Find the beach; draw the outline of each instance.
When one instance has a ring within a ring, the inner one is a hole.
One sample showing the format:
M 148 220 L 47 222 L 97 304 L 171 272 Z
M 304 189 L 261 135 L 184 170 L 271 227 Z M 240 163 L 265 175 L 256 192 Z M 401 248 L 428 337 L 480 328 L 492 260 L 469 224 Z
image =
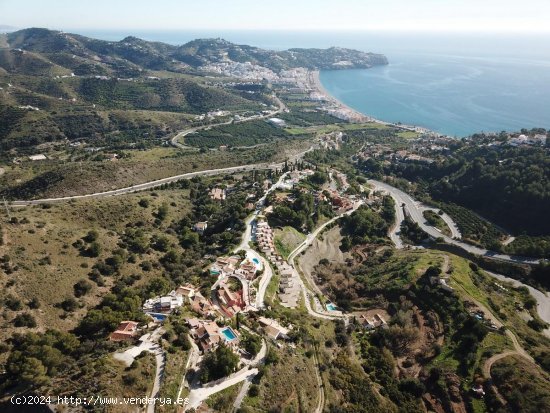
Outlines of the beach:
M 320 80 L 320 71 L 310 71 L 308 77 L 309 87 L 317 93 L 321 97 L 330 104 L 334 108 L 330 108 L 329 112 L 335 116 L 352 122 L 362 123 L 363 122 L 371 122 L 387 126 L 391 126 L 405 130 L 439 136 L 443 136 L 436 132 L 423 127 L 391 123 L 376 118 L 362 113 L 350 107 L 330 94 L 323 86 Z
M 329 102 L 345 114 L 349 115 L 350 118 L 355 119 L 359 122 L 381 122 L 378 120 L 370 117 L 346 105 L 342 102 L 333 97 L 323 86 L 320 80 L 320 71 L 309 71 L 309 81 L 310 87 L 325 98 L 325 100 Z

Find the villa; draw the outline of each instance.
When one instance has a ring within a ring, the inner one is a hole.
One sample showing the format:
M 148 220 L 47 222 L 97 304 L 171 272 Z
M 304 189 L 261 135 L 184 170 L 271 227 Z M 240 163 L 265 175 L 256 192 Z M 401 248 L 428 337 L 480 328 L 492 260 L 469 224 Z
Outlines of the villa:
M 216 200 L 222 201 L 226 199 L 226 190 L 221 188 L 213 188 L 210 193 L 210 195 L 211 199 Z
M 235 348 L 239 341 L 238 338 L 238 333 L 230 327 L 220 327 L 216 322 L 208 320 L 198 320 L 194 318 L 186 319 L 188 325 L 191 329 L 190 334 L 202 351 L 206 353 L 216 348 L 222 342 L 230 347 Z
M 199 292 L 196 292 L 190 304 L 191 306 L 191 310 L 200 315 L 204 317 L 215 317 L 219 315 L 216 309 L 209 300 L 205 299 L 203 295 Z
M 117 342 L 120 341 L 126 341 L 135 339 L 137 335 L 137 330 L 138 322 L 130 321 L 122 321 L 119 325 L 116 330 L 109 335 L 109 340 Z
M 159 296 L 146 300 L 143 306 L 143 311 L 147 313 L 151 312 L 164 313 L 170 313 L 183 305 L 183 298 L 180 294 L 179 296 L 174 290 L 165 296 Z
M 216 295 L 220 306 L 222 310 L 227 316 L 231 317 L 245 308 L 245 304 L 242 295 L 242 291 L 238 292 L 234 292 L 230 290 L 228 285 L 224 283 L 221 283 L 216 291 Z
M 185 301 L 191 302 L 193 298 L 195 295 L 195 288 L 194 286 L 190 284 L 186 284 L 186 285 L 178 287 L 175 291 L 175 294 L 184 298 Z
M 380 314 L 376 313 L 370 320 L 366 315 L 361 315 L 358 320 L 361 325 L 368 330 L 372 330 L 379 327 L 385 327 L 387 324 L 383 317 Z
M 207 221 L 203 221 L 205 222 L 198 222 L 193 226 L 193 230 L 198 233 L 201 234 L 203 234 L 205 230 L 206 230 L 208 226 Z
M 276 320 L 271 319 L 263 317 L 259 317 L 258 321 L 263 328 L 265 333 L 273 340 L 282 339 L 288 339 L 288 335 L 289 329 L 281 326 Z

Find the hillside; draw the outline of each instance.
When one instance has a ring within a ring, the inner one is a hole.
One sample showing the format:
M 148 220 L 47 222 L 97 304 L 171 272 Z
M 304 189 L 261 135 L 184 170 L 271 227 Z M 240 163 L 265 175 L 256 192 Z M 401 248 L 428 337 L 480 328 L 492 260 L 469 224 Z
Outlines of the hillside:
M 284 69 L 299 67 L 315 69 L 366 67 L 387 63 L 384 56 L 339 48 L 321 49 L 295 49 L 279 52 L 265 50 L 250 46 L 238 45 L 219 39 L 199 39 L 180 46 L 176 46 L 129 37 L 117 42 L 98 40 L 79 35 L 37 28 L 32 28 L 4 34 L 0 49 L 0 113 L 4 121 L 0 126 L 0 149 L 5 150 L 31 150 L 42 144 L 48 144 L 86 139 L 99 145 L 112 139 L 113 134 L 122 135 L 124 140 L 136 143 L 144 139 L 166 137 L 176 129 L 186 125 L 191 117 L 220 109 L 233 112 L 253 111 L 258 112 L 273 103 L 270 89 L 265 87 L 251 90 L 226 82 L 227 76 L 212 77 L 212 65 L 249 62 L 267 73 L 274 73 Z
M 284 51 L 272 51 L 244 45 L 237 45 L 222 39 L 200 39 L 188 43 L 178 48 L 172 56 L 176 59 L 194 67 L 202 66 L 212 63 L 228 61 L 239 62 L 249 62 L 263 66 L 276 71 L 289 68 L 304 67 L 314 69 L 368 68 L 377 65 L 384 65 L 388 63 L 386 57 L 382 55 L 362 52 L 355 50 L 334 47 L 327 49 L 291 49 Z
M 151 42 L 130 36 L 116 42 L 106 41 L 88 38 L 84 36 L 45 29 L 33 28 L 10 33 L 6 37 L 10 48 L 43 54 L 60 65 L 71 69 L 76 74 L 97 74 L 103 70 L 123 76 L 139 75 L 143 69 L 154 70 L 185 71 L 212 63 L 232 61 L 237 62 L 248 62 L 261 65 L 276 71 L 289 68 L 304 67 L 315 69 L 361 68 L 387 64 L 387 59 L 382 55 L 335 47 L 327 49 L 291 49 L 284 51 L 272 51 L 246 45 L 238 45 L 222 39 L 198 39 L 187 43 L 178 47 L 158 42 Z

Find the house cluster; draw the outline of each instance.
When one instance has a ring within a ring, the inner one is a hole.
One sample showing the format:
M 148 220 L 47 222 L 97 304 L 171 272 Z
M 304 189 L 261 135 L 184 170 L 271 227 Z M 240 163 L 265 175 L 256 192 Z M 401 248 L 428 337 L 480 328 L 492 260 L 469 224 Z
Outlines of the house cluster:
M 314 174 L 314 171 L 310 169 L 305 169 L 303 170 L 296 170 L 289 173 L 286 178 L 282 183 L 280 188 L 289 190 L 295 188 L 293 187 L 303 179 Z
M 317 200 L 329 200 L 332 206 L 332 209 L 338 213 L 342 213 L 348 211 L 352 209 L 354 205 L 354 199 L 350 196 L 346 196 L 341 194 L 343 191 L 338 192 L 333 190 L 328 190 L 329 195 L 328 199 L 321 191 L 315 194 Z
M 300 285 L 296 274 L 286 260 L 276 253 L 273 240 L 273 231 L 267 222 L 260 215 L 256 224 L 255 233 L 255 239 L 261 250 L 278 271 L 280 276 L 279 287 L 279 298 L 283 306 L 290 308 L 295 308 L 298 303 L 300 292 Z
M 220 278 L 223 278 L 234 275 L 238 278 L 243 278 L 247 280 L 252 280 L 255 278 L 257 271 L 257 266 L 248 258 L 242 259 L 237 255 L 227 257 L 218 257 L 210 268 L 210 272 L 212 275 L 216 275 Z
M 345 192 L 350 186 L 348 182 L 347 177 L 346 175 L 338 171 L 334 171 L 334 177 L 335 175 L 337 182 L 338 180 L 339 187 L 342 192 Z
M 206 353 L 216 348 L 221 343 L 222 343 L 236 350 L 239 340 L 239 333 L 230 327 L 220 327 L 215 321 L 207 320 L 200 320 L 196 318 L 189 318 L 185 320 L 190 329 L 190 334 L 193 339 L 201 350 Z
M 452 138 L 424 135 L 422 137 L 414 140 L 410 140 L 411 145 L 409 150 L 396 150 L 387 145 L 381 144 L 366 144 L 358 154 L 358 158 L 363 159 L 367 159 L 371 158 L 384 160 L 388 163 L 394 162 L 407 163 L 421 163 L 430 164 L 434 162 L 437 157 L 445 155 L 449 152 L 449 147 L 452 143 Z
M 146 300 L 143 306 L 143 311 L 150 316 L 156 321 L 163 321 L 166 315 L 170 314 L 185 304 L 189 304 L 193 311 L 206 317 L 211 316 L 216 317 L 220 315 L 216 307 L 207 299 L 191 284 L 187 284 L 177 288 L 164 296 L 159 296 Z
M 360 325 L 364 328 L 368 330 L 373 330 L 377 328 L 384 328 L 388 325 L 387 324 L 385 320 L 379 313 L 375 313 L 372 318 L 365 315 L 364 314 L 359 317 L 358 321 Z
M 180 307 L 184 304 L 183 296 L 176 294 L 175 290 L 164 296 L 157 296 L 153 298 L 147 299 L 143 305 L 143 311 L 148 314 L 152 314 L 157 313 L 167 314 L 171 313 L 175 310 Z
M 336 131 L 325 135 L 321 137 L 319 142 L 320 146 L 324 149 L 331 150 L 339 150 L 343 141 L 344 134 L 340 131 Z
M 540 145 L 545 146 L 547 142 L 547 136 L 544 134 L 537 134 L 533 136 L 528 136 L 524 134 L 520 134 L 520 135 L 516 137 L 512 137 L 512 138 L 508 140 L 508 144 L 513 146 L 534 145 Z
M 262 80 L 264 79 L 272 81 L 278 80 L 279 76 L 270 69 L 250 62 L 242 62 L 225 61 L 214 63 L 199 67 L 199 70 L 206 72 L 219 74 L 224 76 L 235 77 L 242 80 Z
M 409 162 L 418 163 L 430 164 L 434 162 L 434 159 L 423 156 L 404 150 L 400 150 L 395 152 L 392 157 L 392 161 L 396 162 L 411 163 Z
M 218 285 L 215 291 L 216 296 L 220 309 L 224 315 L 228 317 L 232 317 L 236 314 L 245 309 L 247 305 L 244 299 L 244 290 L 242 289 L 238 291 L 232 291 L 226 280 L 222 280 Z

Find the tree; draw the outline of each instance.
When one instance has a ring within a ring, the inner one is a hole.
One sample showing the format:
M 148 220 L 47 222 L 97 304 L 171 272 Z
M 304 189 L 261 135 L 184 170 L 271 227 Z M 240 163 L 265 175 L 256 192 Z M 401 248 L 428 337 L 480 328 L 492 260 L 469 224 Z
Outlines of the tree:
M 166 252 L 170 246 L 170 241 L 168 237 L 162 235 L 160 236 L 154 236 L 151 241 L 152 246 L 155 250 L 163 252 Z
M 156 216 L 156 218 L 160 220 L 160 221 L 164 221 L 166 218 L 168 214 L 169 209 L 167 204 L 165 203 L 163 203 L 159 208 L 157 211 Z
M 33 357 L 29 357 L 22 360 L 19 366 L 17 366 L 17 377 L 25 384 L 31 387 L 38 387 L 46 384 L 49 382 L 49 378 L 46 375 L 46 368 L 39 359 Z
M 262 341 L 260 337 L 243 331 L 241 342 L 242 345 L 245 350 L 246 351 L 253 356 L 256 356 L 259 352 L 262 346 Z
M 83 236 L 84 241 L 91 243 L 97 240 L 99 236 L 98 232 L 95 230 L 90 230 L 84 238 Z
M 210 352 L 204 357 L 202 365 L 201 380 L 204 383 L 224 377 L 225 377 L 236 371 L 239 363 L 239 357 L 228 347 L 224 344 L 220 344 L 215 350 Z
M 258 385 L 254 384 L 252 384 L 248 392 L 248 396 L 251 397 L 255 397 L 259 395 L 259 389 Z

